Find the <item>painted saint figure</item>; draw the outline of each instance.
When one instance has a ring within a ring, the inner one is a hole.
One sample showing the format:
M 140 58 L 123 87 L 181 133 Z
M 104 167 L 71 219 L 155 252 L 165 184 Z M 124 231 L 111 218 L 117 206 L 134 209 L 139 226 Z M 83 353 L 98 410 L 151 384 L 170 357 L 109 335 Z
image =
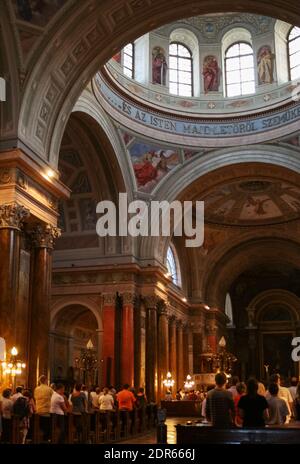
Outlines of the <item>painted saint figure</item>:
M 271 51 L 270 46 L 264 46 L 259 49 L 257 57 L 257 61 L 258 77 L 259 84 L 269 84 L 273 83 L 274 79 L 273 75 L 274 69 L 274 55 Z
M 157 46 L 153 48 L 152 55 L 152 83 L 157 84 L 166 85 L 166 76 L 167 68 L 168 68 L 165 56 L 165 52 L 163 48 Z
M 218 91 L 219 89 L 220 81 L 220 77 L 221 71 L 218 65 L 218 63 L 217 58 L 213 55 L 209 55 L 205 57 L 203 64 L 203 72 L 204 88 L 204 92 L 207 93 L 213 91 Z

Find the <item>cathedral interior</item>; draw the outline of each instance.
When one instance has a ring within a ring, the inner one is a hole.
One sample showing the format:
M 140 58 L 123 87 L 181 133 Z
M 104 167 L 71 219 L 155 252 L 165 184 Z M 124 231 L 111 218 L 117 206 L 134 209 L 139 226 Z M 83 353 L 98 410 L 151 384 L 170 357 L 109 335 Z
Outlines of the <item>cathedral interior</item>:
M 42 373 L 52 381 L 70 385 L 79 380 L 103 386 L 126 384 L 145 388 L 148 399 L 156 403 L 164 398 L 167 374 L 171 372 L 173 393 L 182 388 L 189 374 L 198 389 L 205 388 L 219 368 L 221 350 L 234 354 L 234 362 L 227 366 L 228 373 L 245 380 L 251 375 L 266 383 L 270 375 L 279 372 L 284 382 L 295 376 L 299 379 L 299 362 L 292 361 L 292 340 L 300 335 L 300 10 L 295 0 L 251 1 L 110 0 L 77 2 L 73 0 L 33 1 L 0 0 L 0 98 L 0 362 L 16 346 L 20 360 L 26 364 L 16 381 L 34 388 Z M 172 225 L 169 236 L 99 236 L 97 204 L 108 200 L 118 206 L 119 193 L 127 193 L 128 203 L 133 201 L 204 202 L 204 240 L 200 247 L 186 247 L 186 236 L 177 236 Z M 92 375 L 83 378 L 82 359 L 88 344 L 96 359 Z M 0 370 L 1 389 L 11 380 Z

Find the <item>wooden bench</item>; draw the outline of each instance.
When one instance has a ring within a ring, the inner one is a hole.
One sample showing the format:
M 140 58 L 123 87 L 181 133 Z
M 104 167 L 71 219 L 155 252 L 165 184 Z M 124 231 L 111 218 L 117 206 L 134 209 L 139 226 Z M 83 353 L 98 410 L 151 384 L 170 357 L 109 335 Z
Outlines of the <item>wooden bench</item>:
M 252 445 L 259 444 L 300 444 L 300 427 L 291 427 L 291 426 L 256 428 L 258 429 L 243 428 L 218 429 L 210 426 L 177 424 L 176 428 L 177 434 L 177 444 L 188 444 L 207 445 L 214 444 L 219 445 L 230 444 L 248 444 Z
M 66 444 L 79 443 L 104 443 L 115 442 L 133 437 L 141 433 L 154 428 L 157 422 L 157 406 L 154 404 L 150 404 L 140 410 L 135 410 L 131 412 L 117 410 L 100 412 L 101 411 L 92 411 L 83 416 L 77 416 L 71 413 L 66 414 L 63 418 L 64 426 L 64 441 Z M 30 417 L 30 439 L 26 442 L 33 444 L 48 443 L 57 444 L 60 437 L 60 429 L 59 418 L 55 415 L 51 414 L 47 417 L 43 417 L 36 414 Z M 18 444 L 22 443 L 22 435 L 20 431 L 20 421 L 18 417 L 13 416 L 11 420 L 5 424 L 5 431 L 8 436 L 8 442 L 12 444 Z M 44 438 L 43 428 L 45 431 L 45 425 L 49 432 Z

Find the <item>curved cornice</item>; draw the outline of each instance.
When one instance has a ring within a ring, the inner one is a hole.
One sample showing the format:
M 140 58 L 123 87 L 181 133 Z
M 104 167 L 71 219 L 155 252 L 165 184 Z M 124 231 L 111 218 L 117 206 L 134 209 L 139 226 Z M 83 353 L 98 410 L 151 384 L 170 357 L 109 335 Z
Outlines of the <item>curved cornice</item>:
M 166 114 L 158 109 L 154 110 L 123 95 L 118 91 L 98 73 L 93 81 L 93 89 L 95 96 L 99 103 L 112 118 L 130 130 L 167 143 L 177 144 L 181 146 L 200 147 L 240 146 L 255 143 L 264 143 L 290 134 L 299 130 L 300 116 L 300 101 L 293 101 L 279 109 L 274 109 L 260 114 L 235 117 L 225 117 L 216 119 Z

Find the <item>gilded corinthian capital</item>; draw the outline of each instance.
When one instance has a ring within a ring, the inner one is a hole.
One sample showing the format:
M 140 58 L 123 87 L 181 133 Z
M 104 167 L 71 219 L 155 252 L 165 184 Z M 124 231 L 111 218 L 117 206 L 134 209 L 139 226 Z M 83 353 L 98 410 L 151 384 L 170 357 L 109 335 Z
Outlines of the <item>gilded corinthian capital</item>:
M 55 240 L 61 236 L 61 231 L 60 229 L 49 224 L 43 225 L 38 223 L 34 228 L 31 233 L 32 243 L 34 247 L 39 248 L 46 248 L 53 249 Z
M 19 205 L 16 202 L 11 204 L 6 204 L 0 205 L 0 228 L 8 228 L 21 229 L 23 223 L 25 219 L 29 217 L 30 213 L 29 209 L 28 209 L 23 206 Z

